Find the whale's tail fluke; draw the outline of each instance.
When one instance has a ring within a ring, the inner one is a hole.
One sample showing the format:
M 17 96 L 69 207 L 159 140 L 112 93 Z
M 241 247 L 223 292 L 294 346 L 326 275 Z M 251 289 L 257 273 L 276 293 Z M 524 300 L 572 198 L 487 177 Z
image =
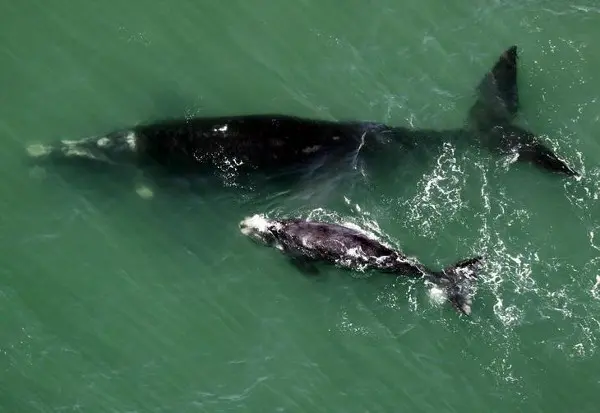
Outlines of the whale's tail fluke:
M 463 260 L 448 267 L 441 271 L 433 273 L 434 277 L 432 281 L 444 289 L 448 298 L 456 310 L 466 315 L 470 315 L 471 310 L 473 287 L 478 277 L 478 272 L 483 264 L 483 256 L 476 257 Z
M 468 114 L 468 127 L 475 134 L 479 141 L 489 148 L 502 153 L 518 155 L 518 160 L 531 162 L 543 169 L 572 176 L 579 175 L 565 161 L 561 159 L 534 134 L 513 124 L 520 106 L 517 79 L 517 46 L 512 46 L 503 52 L 491 69 L 480 82 L 477 88 L 477 97 Z
M 519 97 L 517 79 L 517 46 L 510 46 L 499 58 L 496 62 L 491 71 L 488 72 L 480 82 L 477 88 L 477 98 L 475 103 L 471 108 L 469 114 L 469 121 L 473 123 L 476 128 L 488 128 L 499 124 L 512 122 L 519 108 Z
M 546 170 L 564 174 L 568 176 L 578 176 L 579 174 L 573 169 L 550 148 L 531 132 L 516 125 L 506 124 L 502 124 L 494 127 L 487 132 L 492 140 L 495 140 L 499 150 L 504 153 L 516 155 L 518 161 L 530 162 Z

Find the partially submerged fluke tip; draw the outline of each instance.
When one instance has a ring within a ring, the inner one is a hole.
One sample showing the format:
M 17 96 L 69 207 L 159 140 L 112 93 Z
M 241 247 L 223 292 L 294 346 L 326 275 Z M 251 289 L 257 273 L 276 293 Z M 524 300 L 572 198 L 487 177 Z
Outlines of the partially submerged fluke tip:
M 503 55 L 505 59 L 509 60 L 514 61 L 518 58 L 517 46 L 516 45 L 512 45 L 505 51 Z

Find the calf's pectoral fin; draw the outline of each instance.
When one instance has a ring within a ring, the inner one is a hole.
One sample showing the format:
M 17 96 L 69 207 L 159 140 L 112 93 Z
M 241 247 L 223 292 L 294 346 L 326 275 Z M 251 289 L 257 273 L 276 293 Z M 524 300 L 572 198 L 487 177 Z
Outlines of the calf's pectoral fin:
M 302 256 L 297 255 L 289 256 L 289 261 L 298 269 L 304 274 L 313 276 L 321 274 L 314 262 L 307 258 Z

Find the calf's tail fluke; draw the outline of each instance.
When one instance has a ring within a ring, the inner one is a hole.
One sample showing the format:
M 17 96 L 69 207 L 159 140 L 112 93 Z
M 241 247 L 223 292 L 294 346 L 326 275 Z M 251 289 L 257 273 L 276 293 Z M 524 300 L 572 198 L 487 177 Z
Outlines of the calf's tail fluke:
M 475 257 L 460 261 L 448 267 L 441 271 L 433 273 L 434 277 L 432 281 L 444 289 L 448 298 L 456 310 L 466 315 L 470 315 L 472 302 L 473 287 L 478 277 L 478 273 L 483 265 L 484 259 L 482 256 Z

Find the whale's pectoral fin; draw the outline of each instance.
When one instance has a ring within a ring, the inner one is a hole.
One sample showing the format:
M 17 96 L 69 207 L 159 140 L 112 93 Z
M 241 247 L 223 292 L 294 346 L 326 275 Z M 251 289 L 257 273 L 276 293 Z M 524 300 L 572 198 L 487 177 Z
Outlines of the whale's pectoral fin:
M 152 189 L 154 185 L 152 183 L 145 175 L 143 171 L 139 170 L 135 174 L 134 181 L 135 191 L 139 197 L 146 200 L 151 200 L 154 196 L 154 190 Z
M 284 243 L 279 245 L 279 246 L 290 262 L 298 269 L 302 272 L 306 274 L 315 275 L 319 275 L 319 270 L 311 259 L 300 252 L 288 246 Z
M 510 122 L 516 114 L 519 108 L 519 98 L 517 82 L 517 46 L 510 46 L 498 59 L 493 67 L 484 77 L 480 82 L 477 88 L 477 99 L 475 103 L 472 107 L 469 114 L 470 122 L 476 125 L 480 128 L 485 128 L 499 122 Z

